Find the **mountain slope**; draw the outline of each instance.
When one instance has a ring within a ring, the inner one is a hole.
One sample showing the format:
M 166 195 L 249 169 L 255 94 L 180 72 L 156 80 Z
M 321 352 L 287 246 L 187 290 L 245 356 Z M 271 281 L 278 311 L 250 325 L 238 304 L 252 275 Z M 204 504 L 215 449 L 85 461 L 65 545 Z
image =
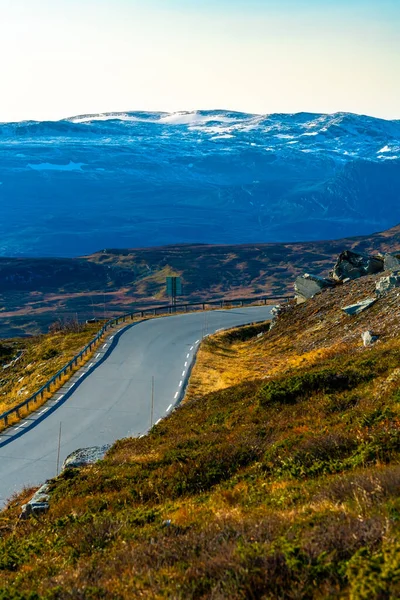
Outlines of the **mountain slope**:
M 0 224 L 0 256 L 73 256 L 94 252 L 97 248 L 154 246 L 172 243 L 248 243 L 311 240 L 362 234 L 385 229 L 400 221 L 400 122 L 344 113 L 329 115 L 303 113 L 292 115 L 251 115 L 221 111 L 202 111 L 195 113 L 126 113 L 77 117 L 58 122 L 0 124 L 0 204 L 3 217 Z
M 400 312 L 396 288 L 380 299 L 367 311 L 350 319 L 339 307 L 373 294 L 376 277 L 366 277 L 325 292 L 300 306 L 288 306 L 269 333 L 258 326 L 233 334 L 220 334 L 204 342 L 205 363 L 195 368 L 194 381 L 198 384 L 189 401 L 157 425 L 144 438 L 119 440 L 100 463 L 80 469 L 68 469 L 52 485 L 49 513 L 27 521 L 18 521 L 22 502 L 30 497 L 28 492 L 13 500 L 2 521 L 0 545 L 0 584 L 5 599 L 44 598 L 48 600 L 157 598 L 239 600 L 250 598 L 379 600 L 400 597 L 399 497 L 400 485 Z M 199 382 L 211 380 L 216 371 L 225 377 L 224 389 L 203 390 Z M 368 349 L 362 345 L 360 333 L 371 327 L 380 340 Z
M 400 251 L 400 225 L 387 231 L 369 236 L 329 241 L 288 244 L 222 245 L 179 245 L 151 248 L 105 250 L 83 258 L 71 259 L 0 258 L 0 338 L 46 330 L 49 324 L 58 319 L 111 317 L 134 309 L 136 305 L 166 303 L 165 277 L 173 274 L 181 276 L 183 284 L 183 300 L 193 301 L 222 297 L 233 298 L 266 295 L 293 294 L 293 282 L 296 276 L 310 271 L 319 274 L 327 274 L 339 253 L 346 249 L 369 253 Z

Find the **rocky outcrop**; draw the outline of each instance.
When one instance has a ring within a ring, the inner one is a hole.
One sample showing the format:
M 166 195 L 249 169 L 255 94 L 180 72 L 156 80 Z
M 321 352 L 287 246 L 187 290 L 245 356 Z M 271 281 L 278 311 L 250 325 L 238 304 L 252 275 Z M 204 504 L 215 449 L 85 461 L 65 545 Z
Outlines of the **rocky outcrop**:
M 400 252 L 396 252 L 398 253 L 386 254 L 384 257 L 384 270 L 387 271 L 400 271 Z
M 400 274 L 398 275 L 392 273 L 391 275 L 384 277 L 380 278 L 376 283 L 376 292 L 378 296 L 383 296 L 392 289 L 400 287 Z
M 355 304 L 346 306 L 347 307 L 342 307 L 342 311 L 351 316 L 359 314 L 372 306 L 377 300 L 377 298 L 369 298 Z
M 87 448 L 79 449 L 70 454 L 65 460 L 62 466 L 62 470 L 69 468 L 79 468 L 96 462 L 103 459 L 106 453 L 112 445 L 107 444 L 106 445 Z
M 346 250 L 340 254 L 332 272 L 332 277 L 335 281 L 342 282 L 347 279 L 355 279 L 367 275 L 375 274 L 384 271 L 384 259 L 380 256 L 370 256 L 359 254 L 349 250 Z
M 297 278 L 294 285 L 297 301 L 298 303 L 302 303 L 311 298 L 325 289 L 334 287 L 336 283 L 331 280 L 320 277 L 316 275 L 312 275 L 307 273 Z

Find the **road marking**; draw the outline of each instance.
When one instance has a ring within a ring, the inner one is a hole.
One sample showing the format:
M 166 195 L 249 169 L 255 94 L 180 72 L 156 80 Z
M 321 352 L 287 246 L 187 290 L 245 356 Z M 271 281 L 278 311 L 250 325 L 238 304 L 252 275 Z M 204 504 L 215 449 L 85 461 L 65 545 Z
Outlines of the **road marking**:
M 17 427 L 16 430 L 23 428 L 25 425 L 28 425 L 28 422 L 26 422 L 22 424 Z
M 83 373 L 79 375 L 78 379 L 80 379 L 82 377 L 84 377 L 82 376 L 86 373 Z
M 115 335 L 112 336 L 108 339 L 113 340 L 114 336 Z
M 187 360 L 184 365 L 186 368 L 188 364 Z
M 94 363 L 90 363 L 88 367 L 89 368 L 91 368 L 92 367 Z
M 191 352 L 194 348 L 194 346 L 191 346 L 190 350 Z
M 40 415 L 47 411 L 48 410 L 50 409 L 48 408 L 43 409 L 40 413 L 39 411 L 39 415 Z
M 76 384 L 72 384 L 69 388 L 70 391 L 74 386 Z
M 176 392 L 175 396 L 174 397 L 176 400 L 179 394 L 179 392 Z
M 62 394 L 58 399 L 59 402 L 64 396 L 64 394 Z
M 182 379 L 179 384 L 179 387 L 182 387 L 183 383 Z
M 184 377 L 186 373 L 185 369 L 182 373 L 182 377 Z
M 222 328 L 220 328 L 216 330 L 216 333 L 222 331 Z
M 194 343 L 198 344 L 200 341 L 201 340 L 198 340 Z
M 187 358 L 191 357 L 190 356 L 189 352 L 187 355 Z
M 155 425 L 159 424 L 162 419 L 161 418 L 157 421 L 156 421 Z
M 171 409 L 173 405 L 171 403 L 168 408 L 167 407 L 166 412 L 169 412 Z
M 103 349 L 105 349 L 107 347 L 107 343 L 103 345 Z
M 97 360 L 101 355 L 99 352 L 96 357 Z

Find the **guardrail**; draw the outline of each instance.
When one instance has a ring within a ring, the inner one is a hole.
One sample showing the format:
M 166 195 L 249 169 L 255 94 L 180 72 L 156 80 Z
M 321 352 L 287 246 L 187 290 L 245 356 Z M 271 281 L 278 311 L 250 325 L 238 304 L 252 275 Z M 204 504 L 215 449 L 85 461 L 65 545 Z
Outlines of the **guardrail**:
M 46 393 L 51 394 L 53 387 L 59 387 L 63 378 L 73 371 L 79 364 L 83 362 L 85 356 L 91 353 L 93 348 L 97 345 L 109 329 L 122 323 L 133 319 L 138 316 L 143 318 L 147 315 L 168 314 L 173 314 L 182 309 L 186 312 L 191 308 L 200 307 L 199 310 L 204 311 L 208 306 L 212 307 L 215 306 L 222 308 L 225 306 L 243 306 L 246 304 L 262 303 L 266 305 L 269 300 L 289 300 L 293 296 L 265 296 L 254 298 L 224 299 L 172 305 L 164 305 L 138 309 L 130 313 L 116 317 L 106 322 L 90 343 L 88 344 L 34 394 L 16 406 L 1 414 L 0 415 L 0 421 L 3 421 L 5 429 L 9 424 L 9 417 L 14 414 L 19 418 L 21 417 L 21 412 L 25 407 L 29 413 L 31 405 L 34 409 L 43 398 Z

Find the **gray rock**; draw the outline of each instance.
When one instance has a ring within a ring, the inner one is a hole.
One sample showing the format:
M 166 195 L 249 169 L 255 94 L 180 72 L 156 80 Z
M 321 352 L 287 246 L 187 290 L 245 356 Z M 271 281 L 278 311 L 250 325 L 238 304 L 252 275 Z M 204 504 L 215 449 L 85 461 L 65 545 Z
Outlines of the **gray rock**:
M 50 486 L 49 483 L 46 483 L 39 488 L 39 489 L 28 503 L 22 505 L 20 519 L 27 519 L 33 515 L 37 515 L 46 512 L 49 508 L 49 502 L 50 498 L 49 491 Z
M 65 460 L 62 466 L 62 470 L 69 468 L 77 468 L 92 464 L 98 461 L 103 459 L 106 453 L 112 445 L 107 444 L 106 445 L 88 448 L 79 449 L 70 454 Z
M 378 273 L 384 271 L 384 261 L 382 256 L 370 256 L 359 254 L 349 250 L 346 250 L 340 254 L 332 272 L 332 276 L 335 281 L 341 281 L 349 279 L 356 279 L 363 276 Z
M 376 290 L 378 297 L 383 295 L 392 289 L 400 287 L 400 275 L 396 275 L 392 273 L 391 275 L 384 277 L 380 278 L 376 283 Z
M 335 286 L 335 282 L 331 280 L 320 277 L 316 275 L 312 275 L 307 273 L 302 276 L 297 277 L 294 286 L 298 303 L 303 302 L 313 297 L 317 294 L 322 292 L 324 289 L 331 288 Z
M 373 305 L 377 300 L 377 298 L 370 298 L 365 300 L 364 300 L 355 304 L 344 307 L 343 306 L 341 310 L 343 311 L 350 316 L 359 314 Z
M 384 257 L 384 270 L 387 271 L 400 271 L 400 253 L 392 253 L 390 254 L 386 254 Z
M 363 332 L 361 335 L 363 342 L 363 343 L 365 347 L 370 346 L 375 342 L 377 341 L 378 337 L 378 336 L 373 335 L 371 331 L 368 330 L 368 331 Z

